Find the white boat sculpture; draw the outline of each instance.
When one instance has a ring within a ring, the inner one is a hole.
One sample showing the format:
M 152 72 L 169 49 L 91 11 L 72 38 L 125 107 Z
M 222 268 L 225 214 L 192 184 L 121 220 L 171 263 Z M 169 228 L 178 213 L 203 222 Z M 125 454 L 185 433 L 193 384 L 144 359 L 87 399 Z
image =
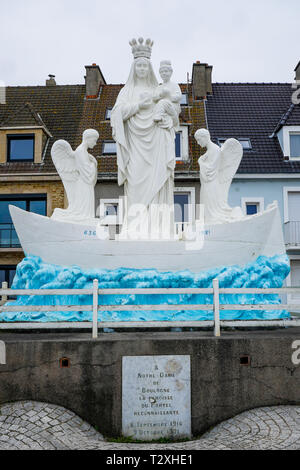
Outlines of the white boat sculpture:
M 281 220 L 277 204 L 275 201 L 263 212 L 228 223 L 205 225 L 201 233 L 203 237 L 203 243 L 195 241 L 171 240 L 103 240 L 99 239 L 95 225 L 83 225 L 75 223 L 57 221 L 47 217 L 27 212 L 15 206 L 10 206 L 10 211 L 13 222 L 23 249 L 26 255 L 34 255 L 40 257 L 44 262 L 64 266 L 72 266 L 76 265 L 84 269 L 96 268 L 101 269 L 116 269 L 121 267 L 143 269 L 149 269 L 154 268 L 160 271 L 177 271 L 188 269 L 196 273 L 216 267 L 238 265 L 242 266 L 257 259 L 261 254 L 268 257 L 285 254 L 285 247 L 283 238 Z

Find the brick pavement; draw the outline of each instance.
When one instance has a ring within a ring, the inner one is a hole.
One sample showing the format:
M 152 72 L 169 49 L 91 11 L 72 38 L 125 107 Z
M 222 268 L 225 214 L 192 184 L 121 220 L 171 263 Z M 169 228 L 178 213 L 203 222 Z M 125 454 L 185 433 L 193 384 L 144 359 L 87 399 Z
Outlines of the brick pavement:
M 237 450 L 248 449 L 279 449 L 300 450 L 300 406 L 279 406 L 259 408 L 244 412 L 220 424 L 205 434 L 199 439 L 187 442 L 167 444 L 125 444 L 113 443 L 105 441 L 102 435 L 72 412 L 56 405 L 27 401 L 1 405 L 0 410 L 0 450 L 23 450 L 27 449 L 46 450 L 90 449 L 101 450 L 122 450 L 145 449 L 157 450 L 168 449 L 178 450 L 233 449 Z

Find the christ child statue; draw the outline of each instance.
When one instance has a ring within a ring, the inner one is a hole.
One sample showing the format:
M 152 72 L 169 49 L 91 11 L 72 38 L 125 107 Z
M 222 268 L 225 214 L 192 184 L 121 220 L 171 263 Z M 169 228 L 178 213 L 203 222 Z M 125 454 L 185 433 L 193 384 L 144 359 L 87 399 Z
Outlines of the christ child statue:
M 165 114 L 171 115 L 173 118 L 176 113 L 177 120 L 181 110 L 180 107 L 180 103 L 182 95 L 179 85 L 175 83 L 170 80 L 173 72 L 171 61 L 165 60 L 160 63 L 160 68 L 159 72 L 163 83 L 156 88 L 153 99 L 155 103 L 153 120 L 156 122 L 160 122 L 163 118 Z

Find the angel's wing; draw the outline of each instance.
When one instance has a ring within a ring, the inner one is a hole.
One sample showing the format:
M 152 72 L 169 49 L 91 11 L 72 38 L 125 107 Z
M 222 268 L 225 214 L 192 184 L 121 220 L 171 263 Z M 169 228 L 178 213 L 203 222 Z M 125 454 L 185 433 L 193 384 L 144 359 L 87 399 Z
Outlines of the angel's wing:
M 219 181 L 222 188 L 222 192 L 224 197 L 224 202 L 228 203 L 227 202 L 228 196 L 228 192 L 233 178 L 240 164 L 243 154 L 243 148 L 239 141 L 233 138 L 228 138 L 224 143 L 221 148 L 221 155 L 219 169 Z
M 51 156 L 54 164 L 58 173 L 61 178 L 65 188 L 68 200 L 70 206 L 73 204 L 75 196 L 75 184 L 79 178 L 79 172 L 76 166 L 76 162 L 74 156 L 74 152 L 68 142 L 64 140 L 58 140 L 53 144 L 51 151 Z
M 52 147 L 51 152 L 52 159 L 57 171 L 63 182 L 68 181 L 78 181 L 79 173 L 76 167 L 76 164 L 74 156 L 74 152 L 68 142 L 64 140 L 57 140 Z

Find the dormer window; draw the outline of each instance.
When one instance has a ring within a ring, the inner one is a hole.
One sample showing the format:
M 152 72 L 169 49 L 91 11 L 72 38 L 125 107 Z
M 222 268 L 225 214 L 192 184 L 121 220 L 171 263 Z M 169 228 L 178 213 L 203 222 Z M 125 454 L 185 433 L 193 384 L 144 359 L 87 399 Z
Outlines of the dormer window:
M 6 121 L 2 122 L 0 129 L 0 165 L 8 163 L 11 164 L 22 162 L 32 164 L 38 164 L 42 163 L 43 153 L 46 147 L 49 143 L 49 139 L 53 137 L 42 120 L 42 116 L 34 109 L 30 103 L 26 103 L 19 107 L 16 112 L 9 115 Z
M 34 161 L 35 134 L 27 134 L 29 135 L 23 134 L 19 135 L 13 134 L 7 134 L 7 161 L 11 162 L 26 161 L 26 162 L 30 161 Z
M 287 160 L 300 160 L 300 126 L 283 126 L 277 134 L 277 137 L 281 146 L 284 156 L 287 157 Z

